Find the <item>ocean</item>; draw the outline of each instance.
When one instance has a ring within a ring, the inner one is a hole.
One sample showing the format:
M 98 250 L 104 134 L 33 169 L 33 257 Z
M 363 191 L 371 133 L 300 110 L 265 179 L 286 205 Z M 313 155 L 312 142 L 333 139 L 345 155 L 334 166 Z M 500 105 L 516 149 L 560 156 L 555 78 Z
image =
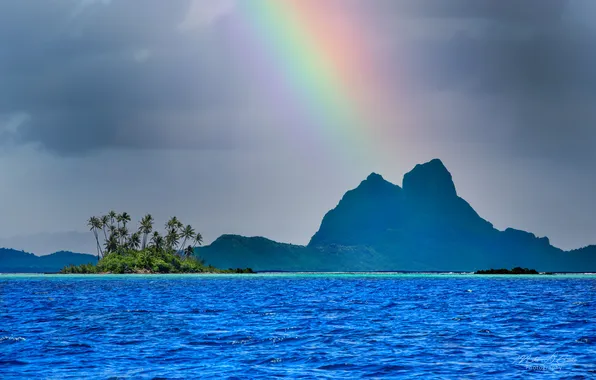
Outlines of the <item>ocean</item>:
M 596 378 L 596 276 L 583 275 L 527 276 L 496 276 L 420 274 L 257 274 L 253 275 L 128 275 L 122 276 L 0 275 L 0 379 L 109 379 L 266 378 L 279 377 L 302 378 L 371 378 L 468 379 L 485 377 L 509 379 L 548 378 Z

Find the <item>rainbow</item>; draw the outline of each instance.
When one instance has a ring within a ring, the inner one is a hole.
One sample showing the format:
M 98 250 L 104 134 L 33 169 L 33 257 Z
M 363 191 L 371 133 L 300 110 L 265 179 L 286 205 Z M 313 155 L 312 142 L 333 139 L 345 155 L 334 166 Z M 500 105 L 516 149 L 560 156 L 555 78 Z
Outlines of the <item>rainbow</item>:
M 366 34 L 362 27 L 366 22 L 357 18 L 366 16 L 354 8 L 354 3 L 347 1 L 295 0 L 242 0 L 237 2 L 238 8 L 248 25 L 250 43 L 247 48 L 251 50 L 247 55 L 257 60 L 264 72 L 263 80 L 268 88 L 275 87 L 275 98 L 293 118 L 300 117 L 301 133 L 308 130 L 310 142 L 314 144 L 324 143 L 327 147 L 330 143 L 340 150 L 360 151 L 365 154 L 374 148 L 373 130 L 381 114 L 377 106 L 381 104 L 378 75 L 367 51 Z

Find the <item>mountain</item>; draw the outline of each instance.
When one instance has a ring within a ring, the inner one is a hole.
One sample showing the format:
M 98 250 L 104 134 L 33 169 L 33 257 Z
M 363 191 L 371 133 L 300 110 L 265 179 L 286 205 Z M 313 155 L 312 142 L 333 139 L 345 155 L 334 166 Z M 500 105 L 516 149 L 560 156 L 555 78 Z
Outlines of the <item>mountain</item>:
M 71 264 L 78 265 L 97 262 L 97 258 L 91 255 L 62 251 L 43 256 L 37 256 L 31 253 L 4 248 L 0 248 L 0 273 L 55 273 L 64 267 Z
M 356 188 L 346 193 L 335 208 L 325 215 L 319 228 L 307 246 L 288 245 L 263 238 L 249 238 L 225 234 L 209 246 L 198 249 L 198 254 L 210 264 L 220 267 L 250 267 L 255 270 L 322 271 L 473 271 L 479 269 L 525 267 L 554 272 L 596 272 L 596 246 L 568 252 L 552 246 L 547 238 L 540 238 L 528 232 L 511 229 L 500 231 L 481 217 L 465 200 L 458 196 L 451 174 L 439 159 L 417 166 L 404 176 L 402 187 L 390 183 L 374 172 Z
M 583 255 L 596 255 L 596 245 L 592 245 L 583 248 L 571 251 L 572 254 Z
M 328 272 L 341 271 L 349 271 L 359 268 L 363 270 L 375 270 L 374 263 L 378 261 L 370 258 L 377 254 L 367 247 L 356 246 L 350 247 L 331 244 L 323 248 L 288 244 L 276 242 L 262 237 L 246 237 L 235 235 L 223 235 L 208 246 L 197 249 L 197 254 L 209 264 L 222 268 L 249 268 L 259 271 L 324 271 Z
M 0 247 L 9 247 L 16 249 L 34 253 L 41 256 L 64 250 L 75 252 L 96 252 L 96 247 L 95 242 L 90 231 L 81 232 L 75 231 L 69 231 L 67 232 L 45 233 L 40 233 L 0 238 Z
M 244 237 L 236 235 L 222 235 L 209 246 L 201 248 L 201 257 L 205 259 L 210 264 L 217 262 L 220 268 L 266 268 L 269 270 L 281 270 L 298 271 L 302 270 L 304 266 L 320 267 L 320 257 L 313 255 L 311 251 L 308 247 L 276 242 L 262 237 Z M 311 264 L 312 260 L 316 261 Z

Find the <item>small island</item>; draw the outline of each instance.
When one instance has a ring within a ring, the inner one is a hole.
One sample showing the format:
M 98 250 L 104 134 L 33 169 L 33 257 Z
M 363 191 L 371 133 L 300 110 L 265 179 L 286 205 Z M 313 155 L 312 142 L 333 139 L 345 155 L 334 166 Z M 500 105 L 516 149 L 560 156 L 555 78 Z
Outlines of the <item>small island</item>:
M 88 221 L 88 226 L 96 239 L 98 264 L 71 265 L 61 269 L 60 274 L 153 274 L 176 273 L 253 273 L 252 269 L 219 269 L 209 265 L 195 256 L 195 246 L 202 244 L 203 238 L 191 225 L 185 225 L 180 222 L 177 217 L 173 217 L 165 224 L 165 235 L 154 230 L 154 218 L 149 214 L 141 219 L 138 230 L 130 234 L 128 224 L 131 220 L 131 216 L 125 212 L 121 214 L 112 211 L 106 215 L 99 217 L 91 217 Z
M 475 272 L 475 274 L 486 275 L 536 275 L 541 274 L 533 269 L 524 268 L 516 267 L 511 270 L 505 269 L 498 269 L 480 270 Z

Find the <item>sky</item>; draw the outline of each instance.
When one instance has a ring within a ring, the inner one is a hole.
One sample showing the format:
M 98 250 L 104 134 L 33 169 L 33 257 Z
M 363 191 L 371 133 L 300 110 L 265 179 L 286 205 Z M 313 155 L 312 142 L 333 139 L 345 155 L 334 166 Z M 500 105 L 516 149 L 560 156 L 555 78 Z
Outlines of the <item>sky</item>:
M 596 27 L 593 22 L 596 6 L 594 0 L 168 0 L 60 0 L 37 2 L 2 0 L 0 10 L 0 244 L 43 252 L 43 245 L 75 250 L 83 249 L 74 231 L 85 232 L 88 217 L 112 210 L 129 212 L 137 220 L 149 212 L 161 223 L 174 214 L 203 233 L 207 243 L 224 233 L 265 236 L 280 241 L 305 245 L 318 228 L 323 215 L 373 171 L 397 185 L 414 165 L 440 157 L 453 175 L 459 194 L 498 229 L 513 227 L 549 237 L 555 246 L 570 249 L 596 243 L 596 69 Z

